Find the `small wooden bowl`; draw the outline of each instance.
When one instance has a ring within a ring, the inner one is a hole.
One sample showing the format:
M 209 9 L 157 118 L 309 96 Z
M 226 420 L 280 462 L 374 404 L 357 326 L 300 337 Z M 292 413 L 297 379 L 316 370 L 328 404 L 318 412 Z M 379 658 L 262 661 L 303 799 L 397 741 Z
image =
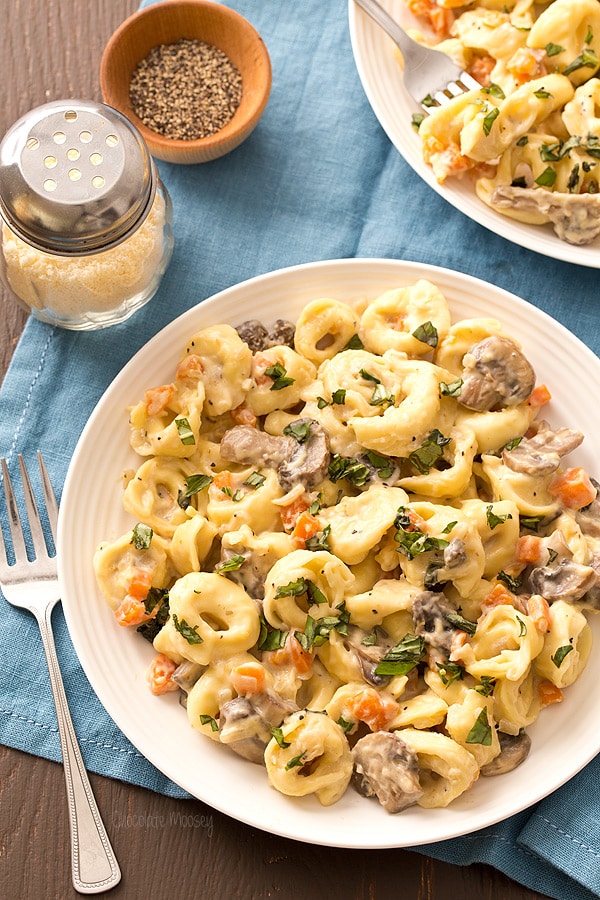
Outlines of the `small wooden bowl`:
M 101 60 L 100 81 L 104 102 L 122 113 L 137 127 L 153 156 L 172 163 L 189 164 L 206 162 L 225 155 L 243 142 L 256 126 L 268 101 L 272 78 L 270 58 L 263 40 L 251 24 L 238 13 L 214 0 L 163 0 L 157 4 L 141 9 L 125 20 L 114 33 L 106 46 Z M 174 43 L 181 39 L 198 40 L 213 45 L 225 53 L 240 72 L 242 80 L 242 95 L 240 103 L 232 118 L 222 129 L 207 137 L 195 140 L 184 140 L 168 138 L 146 127 L 133 111 L 129 96 L 129 86 L 133 71 L 156 45 Z

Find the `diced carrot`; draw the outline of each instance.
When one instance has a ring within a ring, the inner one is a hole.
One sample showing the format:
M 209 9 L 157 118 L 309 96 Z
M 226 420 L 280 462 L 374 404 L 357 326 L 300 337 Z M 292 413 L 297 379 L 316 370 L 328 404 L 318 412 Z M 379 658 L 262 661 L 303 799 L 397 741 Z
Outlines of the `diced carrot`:
M 427 521 L 414 510 L 409 508 L 405 508 L 404 513 L 408 518 L 410 524 L 404 530 L 409 531 L 427 532 Z
M 474 56 L 467 69 L 468 73 L 483 87 L 489 87 L 491 80 L 491 73 L 497 61 L 490 55 L 483 56 Z
M 454 21 L 454 15 L 450 9 L 439 7 L 436 0 L 408 0 L 408 8 L 414 15 L 425 19 L 426 23 L 432 28 L 436 35 L 441 37 L 445 37 L 449 35 L 451 27 Z
M 302 494 L 285 507 L 281 507 L 280 514 L 283 527 L 286 532 L 292 532 L 300 515 L 306 511 L 310 507 L 310 502 L 306 494 Z
M 173 384 L 148 389 L 145 393 L 144 398 L 148 415 L 153 416 L 158 415 L 164 412 L 168 406 L 176 389 Z
M 375 688 L 365 687 L 355 694 L 348 703 L 348 710 L 353 717 L 363 722 L 373 731 L 385 730 L 397 714 L 399 708 L 398 704 L 393 698 L 380 694 Z
M 439 184 L 442 184 L 450 176 L 458 176 L 473 168 L 475 164 L 473 160 L 462 154 L 459 145 L 453 142 L 438 152 L 428 152 L 427 157 L 425 160 L 431 167 Z M 424 159 L 426 155 L 424 151 Z
M 515 78 L 520 85 L 539 77 L 543 77 L 546 73 L 546 69 L 544 64 L 545 52 L 525 47 L 520 47 L 513 55 L 507 64 L 507 69 Z
M 585 469 L 581 467 L 572 467 L 556 475 L 549 485 L 549 492 L 564 508 L 577 510 L 589 505 L 596 497 L 597 491 Z
M 538 686 L 538 693 L 542 706 L 546 706 L 560 702 L 564 699 L 563 692 L 550 681 L 542 681 Z
M 239 695 L 244 695 L 263 692 L 265 688 L 266 678 L 265 668 L 257 661 L 249 661 L 236 666 L 231 673 L 231 682 L 233 687 Z
M 204 372 L 204 367 L 202 359 L 198 354 L 187 354 L 179 363 L 176 370 L 176 377 L 179 379 L 190 378 L 194 378 L 198 379 Z
M 231 489 L 233 484 L 231 471 L 224 470 L 214 474 L 212 485 L 215 489 L 222 491 L 225 489 Z
M 247 425 L 255 427 L 257 423 L 257 417 L 248 407 L 242 404 L 231 411 L 231 419 L 238 425 Z
M 550 608 L 548 603 L 542 595 L 538 594 L 532 594 L 527 601 L 527 612 L 529 616 L 533 621 L 536 628 L 541 634 L 547 633 L 551 626 Z
M 517 562 L 527 565 L 541 563 L 544 546 L 542 539 L 536 535 L 523 535 L 517 540 L 516 555 Z
M 158 610 L 158 605 L 149 615 L 143 602 L 146 597 L 151 586 L 151 573 L 144 570 L 137 570 L 129 585 L 125 596 L 115 612 L 115 617 L 119 625 L 126 626 L 138 625 L 154 616 Z
M 313 658 L 312 654 L 304 650 L 294 634 L 290 632 L 283 647 L 277 650 L 268 653 L 268 660 L 274 665 L 280 667 L 293 666 L 299 675 L 306 674 L 310 669 L 313 662 Z
M 540 385 L 536 386 L 527 401 L 528 405 L 535 407 L 540 407 L 548 403 L 552 399 L 551 394 L 548 388 L 544 383 Z
M 147 682 L 153 694 L 159 695 L 179 689 L 178 685 L 172 680 L 172 676 L 177 668 L 177 664 L 165 655 L 161 653 L 156 656 L 149 667 L 147 674 Z
M 494 607 L 501 605 L 508 605 L 515 606 L 515 595 L 502 582 L 498 581 L 484 599 L 481 605 L 481 612 L 484 614 Z
M 307 540 L 315 535 L 322 529 L 318 519 L 307 510 L 298 517 L 292 533 L 292 537 L 296 545 L 301 549 L 305 547 Z
M 252 372 L 253 378 L 257 386 L 262 386 L 273 383 L 269 376 L 264 374 L 266 369 L 274 365 L 274 361 L 268 357 L 257 352 L 253 358 L 252 365 Z

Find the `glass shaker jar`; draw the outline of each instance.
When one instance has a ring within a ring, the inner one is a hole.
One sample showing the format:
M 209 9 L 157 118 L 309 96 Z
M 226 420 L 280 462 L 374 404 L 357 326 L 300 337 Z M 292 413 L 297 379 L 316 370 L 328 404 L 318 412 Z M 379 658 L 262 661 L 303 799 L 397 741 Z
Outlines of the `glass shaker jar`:
M 74 330 L 100 329 L 125 320 L 154 296 L 172 254 L 171 202 L 142 136 L 122 114 L 104 104 L 79 100 L 50 102 L 27 113 L 10 128 L 0 144 L 0 277 L 9 294 L 34 317 L 51 324 Z

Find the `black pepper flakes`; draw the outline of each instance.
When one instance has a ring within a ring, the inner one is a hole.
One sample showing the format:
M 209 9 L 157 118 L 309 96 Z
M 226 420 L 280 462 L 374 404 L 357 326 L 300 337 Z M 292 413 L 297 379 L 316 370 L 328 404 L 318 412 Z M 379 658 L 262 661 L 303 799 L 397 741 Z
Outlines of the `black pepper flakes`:
M 182 39 L 173 43 L 156 45 L 137 66 L 131 77 L 129 91 L 132 109 L 146 127 L 168 138 L 178 140 L 198 140 L 218 132 L 231 120 L 239 105 L 242 94 L 242 79 L 238 70 L 226 54 L 213 45 L 197 40 Z

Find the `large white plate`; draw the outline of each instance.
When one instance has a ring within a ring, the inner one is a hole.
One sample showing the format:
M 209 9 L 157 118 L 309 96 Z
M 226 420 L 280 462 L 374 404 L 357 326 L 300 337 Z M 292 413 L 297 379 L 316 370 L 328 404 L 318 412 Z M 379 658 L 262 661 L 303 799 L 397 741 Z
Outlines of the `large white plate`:
M 294 319 L 309 300 L 325 295 L 347 301 L 360 297 L 372 297 L 425 276 L 438 285 L 448 299 L 455 319 L 483 315 L 499 316 L 522 343 L 540 378 L 552 387 L 551 422 L 566 423 L 587 433 L 586 441 L 574 457 L 593 472 L 600 439 L 600 424 L 588 412 L 596 407 L 600 365 L 595 355 L 553 319 L 511 294 L 473 278 L 443 269 L 403 261 L 355 259 L 308 264 L 261 276 L 224 291 L 182 315 L 151 340 L 120 373 L 97 406 L 80 439 L 68 473 L 61 505 L 58 541 L 63 604 L 71 636 L 87 676 L 109 714 L 140 752 L 174 782 L 215 808 L 263 830 L 312 843 L 352 848 L 405 846 L 438 841 L 479 829 L 525 808 L 567 781 L 600 750 L 600 695 L 596 688 L 600 675 L 600 655 L 595 656 L 580 681 L 568 689 L 565 703 L 546 709 L 530 732 L 534 748 L 523 766 L 502 778 L 480 778 L 474 788 L 445 810 L 425 810 L 415 807 L 394 817 L 350 788 L 340 803 L 323 809 L 314 798 L 288 799 L 268 786 L 264 768 L 250 764 L 192 730 L 175 694 L 155 698 L 146 687 L 144 674 L 154 651 L 139 635 L 119 627 L 96 587 L 92 566 L 93 551 L 101 540 L 116 538 L 134 525 L 121 506 L 121 473 L 140 461 L 129 449 L 127 407 L 138 401 L 147 387 L 169 382 L 188 336 L 208 324 L 224 321 L 235 325 L 252 316 L 269 323 L 283 315 Z
M 401 69 L 394 43 L 386 34 L 353 0 L 349 0 L 349 23 L 352 47 L 358 72 L 368 99 L 381 125 L 392 143 L 418 175 L 444 199 L 475 221 L 497 234 L 521 246 L 553 258 L 591 267 L 600 267 L 600 238 L 591 244 L 581 247 L 565 243 L 557 237 L 550 225 L 536 226 L 518 222 L 496 212 L 477 198 L 471 179 L 449 179 L 442 185 L 438 184 L 430 167 L 425 164 L 421 154 L 420 139 L 411 124 L 412 113 L 423 112 L 404 88 Z M 422 27 L 407 9 L 403 0 L 379 0 L 382 6 L 404 27 Z

